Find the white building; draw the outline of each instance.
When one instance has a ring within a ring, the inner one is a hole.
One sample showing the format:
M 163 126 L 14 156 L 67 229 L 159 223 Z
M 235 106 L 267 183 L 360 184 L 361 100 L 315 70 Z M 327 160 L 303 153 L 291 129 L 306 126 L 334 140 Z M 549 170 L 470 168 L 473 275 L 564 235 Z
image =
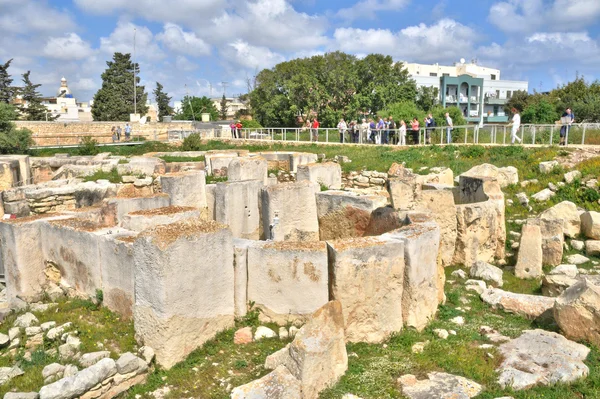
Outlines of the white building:
M 61 80 L 61 84 L 57 92 L 57 97 L 52 97 L 44 98 L 42 103 L 48 110 L 48 115 L 54 116 L 58 116 L 57 121 L 70 121 L 74 122 L 83 121 L 92 121 L 91 107 L 90 107 L 89 103 L 77 102 L 73 95 L 68 87 L 67 80 L 63 77 Z
M 227 106 L 227 120 L 231 120 L 235 118 L 236 113 L 239 111 L 247 108 L 247 105 L 237 98 L 229 97 L 231 98 L 226 98 Z M 211 99 L 212 103 L 219 112 L 220 114 L 221 109 L 221 105 L 222 97 L 220 98 L 215 98 Z
M 499 122 L 508 122 L 508 116 L 504 111 L 504 106 L 516 91 L 528 91 L 528 81 L 501 80 L 501 70 L 480 66 L 473 62 L 467 63 L 462 61 L 452 66 L 444 66 L 436 64 L 430 65 L 410 63 L 403 63 L 411 78 L 416 81 L 417 87 L 438 87 L 440 96 L 439 101 L 444 107 L 455 106 L 461 109 L 466 119 L 470 122 L 484 123 Z

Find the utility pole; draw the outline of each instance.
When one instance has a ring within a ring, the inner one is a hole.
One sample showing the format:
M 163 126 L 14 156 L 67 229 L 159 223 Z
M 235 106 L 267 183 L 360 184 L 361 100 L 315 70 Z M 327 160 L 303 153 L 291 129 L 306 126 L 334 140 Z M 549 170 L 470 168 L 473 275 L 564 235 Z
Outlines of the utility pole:
M 228 82 L 221 82 L 223 87 L 223 95 L 226 96 L 226 88 L 228 84 Z
M 133 81 L 134 87 L 134 115 L 137 115 L 137 103 L 136 72 L 136 65 L 135 61 L 136 57 L 136 29 L 134 26 L 133 47 L 133 66 L 134 70 L 133 73 L 134 77 Z

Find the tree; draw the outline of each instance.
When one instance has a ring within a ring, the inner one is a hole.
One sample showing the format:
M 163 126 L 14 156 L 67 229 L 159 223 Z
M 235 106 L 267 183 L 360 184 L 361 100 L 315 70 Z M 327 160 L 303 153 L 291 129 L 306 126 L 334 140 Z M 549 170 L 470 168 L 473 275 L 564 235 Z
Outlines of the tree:
M 146 115 L 148 108 L 146 104 L 147 96 L 145 92 L 145 87 L 139 85 L 140 80 L 139 75 L 139 64 L 134 64 L 131 60 L 131 55 L 117 52 L 113 54 L 113 61 L 107 61 L 108 68 L 102 73 L 102 86 L 94 97 L 94 102 L 92 108 L 92 114 L 95 121 L 128 121 L 134 112 L 134 70 L 135 74 L 137 114 Z
M 556 106 L 550 103 L 548 96 L 542 95 L 537 95 L 538 97 L 536 100 L 530 99 L 528 104 L 522 112 L 521 116 L 524 123 L 541 124 L 553 124 L 560 116 L 556 110 Z
M 507 102 L 504 108 L 506 113 L 508 114 L 512 113 L 513 108 L 517 109 L 519 112 L 523 111 L 526 107 L 528 103 L 529 95 L 526 91 L 514 91 L 512 96 Z
M 17 129 L 15 125 L 12 121 L 16 119 L 18 114 L 15 108 L 11 105 L 6 103 L 0 102 L 0 154 L 26 154 L 30 146 L 34 144 L 32 138 L 32 132 L 27 129 Z
M 417 106 L 424 111 L 428 112 L 431 111 L 438 102 L 439 94 L 439 88 L 431 86 L 422 86 L 417 89 L 416 102 Z
M 13 80 L 8 73 L 8 69 L 13 59 L 9 59 L 6 63 L 0 65 L 0 103 L 10 103 L 13 96 L 13 89 L 11 86 Z
M 164 116 L 168 116 L 173 114 L 173 108 L 169 104 L 171 99 L 163 90 L 163 85 L 156 81 L 156 88 L 153 92 L 154 96 L 155 96 L 155 100 L 158 106 L 158 117 L 160 121 Z
M 174 116 L 174 120 L 200 120 L 202 113 L 209 113 L 211 120 L 218 120 L 219 116 L 219 113 L 211 100 L 207 97 L 193 97 L 185 96 L 182 101 L 182 107 L 179 113 Z
M 30 71 L 28 71 L 22 75 L 23 79 L 24 87 L 20 88 L 18 91 L 21 96 L 24 103 L 20 108 L 23 119 L 31 121 L 55 120 L 57 116 L 48 115 L 48 109 L 42 104 L 42 100 L 41 96 L 37 90 L 42 84 L 33 84 L 30 79 Z
M 225 120 L 227 119 L 228 109 L 228 104 L 224 93 L 223 95 L 220 104 L 220 108 L 219 115 L 221 120 Z

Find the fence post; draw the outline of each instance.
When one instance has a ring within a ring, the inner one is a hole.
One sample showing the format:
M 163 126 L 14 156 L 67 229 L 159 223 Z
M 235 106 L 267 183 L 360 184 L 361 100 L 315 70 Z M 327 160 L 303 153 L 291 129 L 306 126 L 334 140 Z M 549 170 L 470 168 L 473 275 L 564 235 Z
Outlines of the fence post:
M 555 125 L 551 126 L 550 139 L 550 140 L 549 144 L 552 145 L 553 143 L 553 142 L 554 126 Z
M 582 142 L 581 144 L 584 145 L 585 143 L 585 139 L 586 129 L 587 125 L 585 124 L 583 124 Z
M 532 137 L 533 137 L 532 140 L 532 145 L 536 144 L 535 143 L 536 133 L 536 128 L 534 124 L 532 127 L 533 132 Z
M 464 144 L 467 144 L 468 128 L 469 127 L 465 127 L 465 135 Z
M 565 147 L 568 146 L 568 140 L 570 129 L 570 125 L 568 125 L 567 124 L 566 129 L 565 143 L 564 145 Z

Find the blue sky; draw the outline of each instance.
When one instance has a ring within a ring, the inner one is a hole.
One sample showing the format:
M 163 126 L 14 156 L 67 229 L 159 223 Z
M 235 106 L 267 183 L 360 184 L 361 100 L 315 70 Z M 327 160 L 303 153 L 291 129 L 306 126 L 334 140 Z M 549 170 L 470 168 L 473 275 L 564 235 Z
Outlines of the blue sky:
M 62 76 L 66 77 L 75 96 L 82 101 L 90 100 L 101 85 L 100 75 L 114 52 L 132 52 L 134 27 L 136 31 L 137 59 L 141 66 L 141 79 L 150 92 L 159 80 L 176 101 L 188 92 L 193 95 L 207 95 L 220 96 L 223 92 L 222 82 L 227 82 L 227 95 L 246 93 L 246 79 L 284 60 L 338 50 L 360 55 L 377 52 L 391 55 L 397 61 L 452 64 L 462 58 L 475 59 L 482 65 L 501 69 L 502 79 L 528 80 L 530 89 L 545 91 L 574 79 L 577 73 L 589 80 L 600 78 L 600 0 L 328 0 L 176 0 L 0 0 L 0 62 L 14 58 L 10 71 L 17 82 L 24 71 L 31 70 L 32 81 L 43 84 L 41 91 L 46 95 L 55 94 Z

